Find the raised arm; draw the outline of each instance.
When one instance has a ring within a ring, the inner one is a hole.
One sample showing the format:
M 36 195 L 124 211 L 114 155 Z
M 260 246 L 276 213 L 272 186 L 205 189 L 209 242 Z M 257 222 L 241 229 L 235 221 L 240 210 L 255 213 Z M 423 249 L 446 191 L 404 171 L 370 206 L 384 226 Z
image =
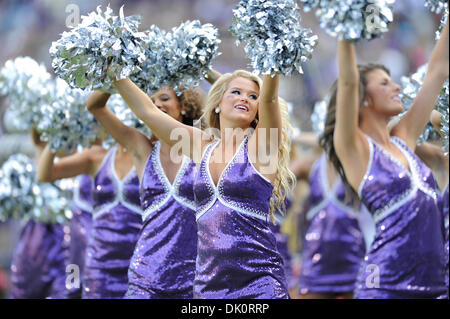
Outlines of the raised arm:
M 201 140 L 206 142 L 201 144 L 195 143 L 196 148 L 205 144 L 208 139 L 201 130 L 181 123 L 157 108 L 148 95 L 138 88 L 129 78 L 112 83 L 113 84 L 131 109 L 152 131 L 157 137 L 165 143 L 171 146 L 181 143 L 183 154 L 192 158 L 197 158 L 201 153 L 201 149 L 194 149 L 194 137 L 196 141 Z
M 430 117 L 430 121 L 434 128 L 438 131 L 442 138 L 444 135 L 442 131 L 441 132 L 442 124 L 441 120 L 442 114 L 436 110 L 433 110 L 431 113 Z
M 145 162 L 151 152 L 151 145 L 149 142 L 149 138 L 145 136 L 137 130 L 122 123 L 111 110 L 106 107 L 106 103 L 110 96 L 110 94 L 98 91 L 94 91 L 89 97 L 86 103 L 88 109 L 106 130 L 119 144 L 127 149 L 133 156 L 137 160 L 137 164 Z
M 357 68 L 354 45 L 344 40 L 338 42 L 338 65 L 339 73 L 337 85 L 336 108 L 336 124 L 334 134 L 334 142 L 336 150 L 338 154 L 346 151 L 346 147 L 355 145 L 355 139 L 357 138 L 358 126 L 359 98 L 359 72 Z
M 314 163 L 317 159 L 320 154 L 312 153 L 314 154 L 309 154 L 300 156 L 293 161 L 291 162 L 290 167 L 291 172 L 296 176 L 297 180 L 302 179 L 307 180 L 309 176 L 310 172 L 311 169 Z
M 37 171 L 37 179 L 41 182 L 52 182 L 60 179 L 74 177 L 81 174 L 90 174 L 92 177 L 95 173 L 95 165 L 92 154 L 92 149 L 86 150 L 82 152 L 62 158 L 56 163 L 54 163 L 55 154 L 52 153 L 48 145 L 44 149 L 39 159 Z M 101 148 L 98 146 L 93 146 L 93 148 Z
M 363 177 L 368 161 L 369 153 L 368 146 L 363 134 L 358 125 L 359 109 L 359 72 L 357 67 L 354 46 L 347 41 L 343 40 L 338 42 L 338 65 L 339 73 L 337 87 L 336 102 L 335 127 L 333 135 L 333 141 L 336 154 L 341 162 L 350 185 L 356 190 Z
M 270 142 L 281 143 L 281 134 L 282 124 L 278 98 L 279 80 L 279 75 L 275 75 L 273 78 L 268 75 L 264 75 L 263 82 L 259 99 L 259 108 L 258 106 L 259 121 L 257 127 L 257 133 L 259 129 L 267 129 L 266 136 L 268 137 L 266 141 L 266 147 L 270 147 Z M 269 129 L 278 129 L 278 139 L 272 142 L 272 138 L 269 138 L 271 130 Z
M 449 22 L 447 21 L 440 38 L 436 44 L 433 50 L 423 84 L 419 91 L 415 100 L 409 111 L 403 116 L 399 123 L 394 129 L 392 134 L 398 136 L 404 140 L 411 149 L 415 149 L 418 138 L 428 122 L 429 117 L 434 107 L 444 82 L 449 77 Z
M 40 135 L 35 128 L 32 128 L 31 133 L 32 142 L 33 142 L 35 150 L 35 161 L 38 162 L 47 143 L 42 141 L 41 142 Z
M 211 68 L 210 68 L 205 78 L 211 85 L 215 83 L 216 80 L 222 76 L 223 75 L 219 72 Z
M 313 132 L 306 132 L 300 134 L 294 138 L 292 140 L 293 143 L 297 143 L 308 147 L 312 147 L 316 149 L 320 148 L 319 144 L 319 140 L 317 134 Z

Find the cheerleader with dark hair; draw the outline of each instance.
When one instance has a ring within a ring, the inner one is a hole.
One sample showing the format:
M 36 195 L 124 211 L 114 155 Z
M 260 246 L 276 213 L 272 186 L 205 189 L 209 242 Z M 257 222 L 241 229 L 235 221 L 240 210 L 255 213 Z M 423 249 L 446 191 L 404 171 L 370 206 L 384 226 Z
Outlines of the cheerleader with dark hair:
M 364 260 L 358 277 L 355 294 L 355 298 L 439 298 L 445 291 L 444 273 L 445 261 L 441 216 L 437 201 L 436 182 L 430 170 L 414 153 L 418 139 L 426 124 L 445 80 L 448 76 L 449 48 L 447 23 L 433 51 L 424 82 L 412 106 L 390 133 L 387 125 L 388 119 L 402 112 L 403 108 L 398 95 L 400 87 L 393 83 L 386 68 L 378 65 L 357 66 L 353 44 L 343 40 L 338 43 L 338 55 L 339 77 L 329 104 L 325 130 L 321 143 L 343 179 L 360 198 L 374 218 L 376 225 L 375 238 Z

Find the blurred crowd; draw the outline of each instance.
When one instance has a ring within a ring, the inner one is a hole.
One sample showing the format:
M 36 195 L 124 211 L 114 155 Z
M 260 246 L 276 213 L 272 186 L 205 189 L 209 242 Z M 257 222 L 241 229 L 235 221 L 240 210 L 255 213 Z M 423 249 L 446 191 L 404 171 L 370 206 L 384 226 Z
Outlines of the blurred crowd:
M 36 60 L 45 64 L 48 70 L 52 72 L 50 58 L 48 52 L 52 41 L 57 40 L 62 32 L 68 29 L 66 25 L 74 3 L 83 16 L 100 5 L 104 8 L 109 4 L 116 14 L 123 4 L 125 15 L 142 14 L 141 30 L 147 29 L 153 24 L 168 30 L 187 20 L 199 20 L 203 23 L 211 23 L 218 28 L 222 42 L 219 49 L 222 53 L 213 63 L 213 67 L 222 73 L 240 68 L 249 69 L 242 45 L 237 47 L 229 29 L 232 19 L 232 10 L 239 0 L 109 0 L 105 1 L 79 0 L 0 0 L 0 67 L 9 59 L 19 56 L 29 56 Z M 391 71 L 392 77 L 398 84 L 402 75 L 410 75 L 428 59 L 435 42 L 434 36 L 441 18 L 424 7 L 424 0 L 398 0 L 395 6 L 395 21 L 384 38 L 357 45 L 359 63 L 370 62 L 384 63 Z M 305 64 L 304 73 L 283 78 L 280 87 L 280 94 L 292 104 L 292 122 L 303 132 L 311 130 L 310 116 L 315 102 L 323 98 L 337 76 L 336 51 L 336 40 L 322 31 L 313 13 L 302 13 L 302 26 L 311 28 L 319 38 L 319 43 L 314 52 L 313 59 Z M 8 269 L 18 226 L 13 221 L 8 224 L 0 224 L 0 297 L 7 284 L 7 277 L 1 269 Z M 0 120 L 0 153 L 5 152 L 5 148 L 12 147 L 11 143 L 2 143 L 2 135 L 5 135 L 4 124 Z M 0 119 L 6 107 L 4 100 L 0 98 Z M 210 86 L 205 85 L 205 91 Z

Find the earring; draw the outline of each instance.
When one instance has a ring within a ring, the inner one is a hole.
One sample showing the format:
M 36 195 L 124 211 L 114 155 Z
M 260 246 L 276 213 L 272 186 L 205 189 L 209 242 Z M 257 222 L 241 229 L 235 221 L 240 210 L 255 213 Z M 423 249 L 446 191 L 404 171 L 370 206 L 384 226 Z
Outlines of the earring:
M 364 101 L 363 105 L 364 107 L 368 107 L 368 101 Z
M 181 113 L 182 115 L 186 115 L 186 111 L 185 110 L 181 110 Z
M 220 111 L 220 107 L 216 107 L 215 109 L 215 113 L 217 113 L 217 115 Z

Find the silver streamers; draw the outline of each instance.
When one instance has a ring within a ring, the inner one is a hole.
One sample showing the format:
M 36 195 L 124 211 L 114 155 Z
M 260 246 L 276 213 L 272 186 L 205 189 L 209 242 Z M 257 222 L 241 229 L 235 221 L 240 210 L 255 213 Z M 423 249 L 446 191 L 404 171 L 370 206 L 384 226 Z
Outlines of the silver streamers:
M 43 141 L 48 141 L 52 152 L 65 152 L 69 154 L 79 147 L 86 148 L 90 146 L 92 142 L 101 136 L 103 129 L 90 112 L 86 108 L 85 103 L 88 97 L 88 93 L 78 89 L 72 89 L 62 80 L 58 78 L 53 82 L 53 86 L 51 92 L 52 98 L 50 103 L 43 104 L 41 107 L 42 118 L 36 128 L 38 132 L 42 134 L 41 137 Z
M 327 107 L 328 103 L 327 99 L 324 99 L 319 101 L 315 103 L 314 110 L 311 116 L 311 120 L 313 129 L 317 136 L 319 136 L 322 134 L 325 127 L 325 123 L 327 112 Z
M 392 6 L 396 0 L 300 0 L 303 4 L 304 11 L 316 10 L 315 14 L 319 19 L 321 27 L 330 35 L 341 40 L 355 41 L 361 39 L 366 39 L 368 40 L 379 37 L 384 33 L 388 31 L 388 27 L 393 20 L 393 15 Z
M 401 84 L 402 88 L 399 94 L 403 105 L 405 109 L 404 113 L 400 114 L 400 117 L 404 115 L 411 107 L 424 81 L 427 70 L 427 65 L 422 65 L 424 66 L 419 67 L 418 71 L 410 77 L 401 77 Z M 418 140 L 419 145 L 425 142 L 439 140 L 441 135 L 436 130 L 431 123 L 428 123 L 425 128 Z M 438 99 L 437 106 L 440 100 L 446 98 L 441 95 Z M 448 89 L 447 91 L 447 100 L 448 98 Z M 448 99 L 447 101 L 447 108 L 448 106 Z
M 425 0 L 425 7 L 429 8 L 432 12 L 436 12 L 434 13 L 439 14 L 443 11 L 448 10 L 448 0 Z
M 147 58 L 142 67 L 143 71 L 130 77 L 134 82 L 150 95 L 154 94 L 156 91 L 165 86 L 172 87 L 179 96 L 183 88 L 186 88 L 198 86 L 200 81 L 205 77 L 211 65 L 212 60 L 219 55 L 218 48 L 220 41 L 218 37 L 218 30 L 211 24 L 207 24 L 201 25 L 200 21 L 196 20 L 194 21 L 187 21 L 168 32 L 166 32 L 153 25 L 147 33 L 146 42 L 146 56 Z
M 107 104 L 108 108 L 112 110 L 121 122 L 128 126 L 136 129 L 150 139 L 152 135 L 151 131 L 146 124 L 141 121 L 130 109 L 120 95 L 116 94 L 111 96 Z
M 120 10 L 119 17 L 115 16 L 109 7 L 103 12 L 99 5 L 96 12 L 92 12 L 87 16 L 83 16 L 80 24 L 69 32 L 63 32 L 62 37 L 57 41 L 53 42 L 49 51 L 52 58 L 52 66 L 56 73 L 73 88 L 90 89 L 103 88 L 108 91 L 112 90 L 111 78 L 115 80 L 119 80 L 141 70 L 139 66 L 146 60 L 144 42 L 145 34 L 137 31 L 140 20 L 139 16 L 123 17 L 123 6 Z
M 256 74 L 262 74 L 274 76 L 276 74 L 290 75 L 295 70 L 303 74 L 302 65 L 306 60 L 311 58 L 313 50 L 317 43 L 318 37 L 311 34 L 311 30 L 302 28 L 300 24 L 301 19 L 296 1 L 292 0 L 266 1 L 268 0 L 241 0 L 233 11 L 233 21 L 230 31 L 237 39 L 236 43 L 238 46 L 241 41 L 246 43 L 245 50 L 246 54 L 251 60 L 251 65 Z
M 45 223 L 63 223 L 70 216 L 69 203 L 68 199 L 63 196 L 59 188 L 50 184 L 37 182 L 35 167 L 31 159 L 21 154 L 14 154 L 0 167 L 0 220 L 4 221 L 9 218 L 23 219 L 30 218 Z
M 14 116 L 15 120 L 14 126 L 22 130 L 28 130 L 36 125 L 41 120 L 40 109 L 40 105 L 49 100 L 49 89 L 51 77 L 44 66 L 39 64 L 30 57 L 18 57 L 13 60 L 8 60 L 0 71 L 0 95 L 5 95 L 9 104 L 10 109 Z
M 450 154 L 449 153 L 449 79 L 447 79 L 442 89 L 437 101 L 436 106 L 436 110 L 441 113 L 441 132 L 443 136 L 442 141 L 442 147 L 446 155 Z
M 170 61 L 170 50 L 165 50 L 166 44 L 166 32 L 153 24 L 147 32 L 146 30 L 145 45 L 145 54 L 146 58 L 141 67 L 142 71 L 130 75 L 130 80 L 132 81 L 140 88 L 150 96 L 156 92 L 160 87 L 158 86 L 160 81 L 159 78 L 166 76 L 167 72 L 164 67 L 168 63 L 165 61 Z
M 439 26 L 437 31 L 436 32 L 435 39 L 436 41 L 439 40 L 443 29 L 445 26 L 446 25 L 449 13 L 448 7 L 445 11 L 444 15 L 442 17 L 440 22 L 440 26 Z

